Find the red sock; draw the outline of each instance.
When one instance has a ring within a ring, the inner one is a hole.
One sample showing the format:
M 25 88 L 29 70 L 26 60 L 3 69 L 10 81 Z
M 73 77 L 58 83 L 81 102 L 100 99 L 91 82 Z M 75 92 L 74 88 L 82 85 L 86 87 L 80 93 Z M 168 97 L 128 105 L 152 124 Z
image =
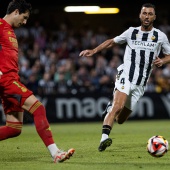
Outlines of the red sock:
M 30 109 L 29 112 L 33 114 L 34 119 L 34 123 L 36 127 L 36 129 L 39 135 L 43 141 L 46 146 L 50 146 L 49 145 L 54 143 L 53 136 L 52 138 L 52 133 L 47 119 L 46 116 L 46 112 L 44 107 L 41 102 L 37 101 L 36 101 Z
M 0 141 L 3 140 L 14 137 L 19 136 L 21 133 L 22 126 L 22 122 L 11 122 L 7 121 L 6 124 L 6 126 L 4 126 L 0 127 Z

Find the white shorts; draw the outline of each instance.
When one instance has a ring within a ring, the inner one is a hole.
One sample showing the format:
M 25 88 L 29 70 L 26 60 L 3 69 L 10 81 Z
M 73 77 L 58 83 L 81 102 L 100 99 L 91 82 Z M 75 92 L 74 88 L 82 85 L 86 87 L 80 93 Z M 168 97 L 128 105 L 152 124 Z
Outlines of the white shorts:
M 133 111 L 134 108 L 139 100 L 143 95 L 145 90 L 145 86 L 141 86 L 132 84 L 128 79 L 124 72 L 123 73 L 122 64 L 119 68 L 118 66 L 118 75 L 117 73 L 116 79 L 114 91 L 116 90 L 120 90 L 119 91 L 124 93 L 128 95 L 127 100 L 125 104 L 125 107 Z

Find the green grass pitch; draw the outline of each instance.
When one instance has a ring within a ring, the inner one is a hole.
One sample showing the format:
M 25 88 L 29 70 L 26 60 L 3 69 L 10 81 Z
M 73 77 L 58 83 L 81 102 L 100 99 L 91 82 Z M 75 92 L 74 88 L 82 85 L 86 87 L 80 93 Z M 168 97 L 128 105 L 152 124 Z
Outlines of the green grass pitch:
M 130 120 L 121 125 L 115 123 L 110 136 L 113 140 L 112 145 L 103 152 L 98 152 L 98 147 L 101 135 L 102 122 L 90 123 L 69 123 L 51 124 L 52 131 L 56 142 L 59 148 L 66 150 L 72 147 L 77 150 L 71 159 L 59 164 L 54 164 L 47 149 L 45 147 L 36 132 L 34 125 L 24 125 L 22 134 L 19 137 L 0 142 L 0 169 L 3 170 L 69 170 L 142 170 L 170 170 L 170 151 L 160 158 L 156 158 L 149 155 L 146 150 L 147 139 L 154 135 L 162 135 L 170 142 L 170 122 L 167 120 L 161 120 L 153 121 L 155 120 L 143 121 L 130 121 Z

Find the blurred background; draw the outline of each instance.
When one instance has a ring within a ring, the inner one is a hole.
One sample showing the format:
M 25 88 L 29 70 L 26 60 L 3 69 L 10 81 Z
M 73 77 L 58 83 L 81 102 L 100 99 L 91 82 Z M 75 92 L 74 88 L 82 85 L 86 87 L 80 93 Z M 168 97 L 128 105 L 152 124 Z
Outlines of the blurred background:
M 32 4 L 33 12 L 28 21 L 27 25 L 15 30 L 19 45 L 19 63 L 21 80 L 43 103 L 47 110 L 47 115 L 49 122 L 69 122 L 100 121 L 102 113 L 108 101 L 112 98 L 112 94 L 114 87 L 115 77 L 117 73 L 117 67 L 122 63 L 125 46 L 117 46 L 111 49 L 101 52 L 90 58 L 79 57 L 79 53 L 85 49 L 92 49 L 104 41 L 109 38 L 113 38 L 121 33 L 131 26 L 140 26 L 139 14 L 142 4 L 147 3 L 153 3 L 156 7 L 156 12 L 157 18 L 153 26 L 165 32 L 170 40 L 170 16 L 169 7 L 164 0 L 152 0 L 148 1 L 142 0 L 135 1 L 129 0 L 104 0 L 70 0 L 70 2 L 65 0 L 52 2 L 52 0 L 44 1 L 27 0 Z M 170 63 L 160 68 L 155 68 L 150 78 L 146 88 L 146 93 L 139 102 L 135 110 L 132 114 L 129 120 L 162 119 L 168 119 L 170 116 Z M 99 6 L 103 8 L 119 8 L 119 13 L 115 14 L 86 14 L 82 12 L 65 12 L 64 9 L 67 6 Z M 0 16 L 2 19 L 5 14 L 9 0 L 0 0 Z M 6 122 L 0 105 L 0 123 Z M 25 113 L 25 123 L 29 123 L 33 120 Z

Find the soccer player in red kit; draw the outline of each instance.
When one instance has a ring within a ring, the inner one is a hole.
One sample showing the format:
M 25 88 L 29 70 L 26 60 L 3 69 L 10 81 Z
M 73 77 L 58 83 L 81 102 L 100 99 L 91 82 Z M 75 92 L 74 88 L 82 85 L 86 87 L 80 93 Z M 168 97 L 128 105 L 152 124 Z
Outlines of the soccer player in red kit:
M 24 0 L 12 0 L 8 5 L 6 14 L 4 18 L 0 18 L 0 95 L 2 102 L 3 107 L 6 117 L 6 125 L 0 127 L 0 140 L 3 140 L 14 137 L 19 136 L 21 133 L 23 122 L 23 114 L 24 110 L 28 111 L 29 113 L 33 115 L 35 125 L 37 132 L 42 140 L 49 151 L 54 162 L 62 162 L 70 158 L 73 154 L 75 150 L 74 149 L 70 149 L 66 152 L 59 149 L 55 143 L 50 128 L 50 126 L 46 117 L 46 112 L 45 108 L 39 100 L 34 96 L 33 92 L 28 89 L 20 82 L 20 78 L 18 74 L 19 69 L 18 66 L 18 43 L 14 32 L 14 28 L 16 28 L 26 24 L 31 12 L 32 7 L 30 3 L 28 3 Z

